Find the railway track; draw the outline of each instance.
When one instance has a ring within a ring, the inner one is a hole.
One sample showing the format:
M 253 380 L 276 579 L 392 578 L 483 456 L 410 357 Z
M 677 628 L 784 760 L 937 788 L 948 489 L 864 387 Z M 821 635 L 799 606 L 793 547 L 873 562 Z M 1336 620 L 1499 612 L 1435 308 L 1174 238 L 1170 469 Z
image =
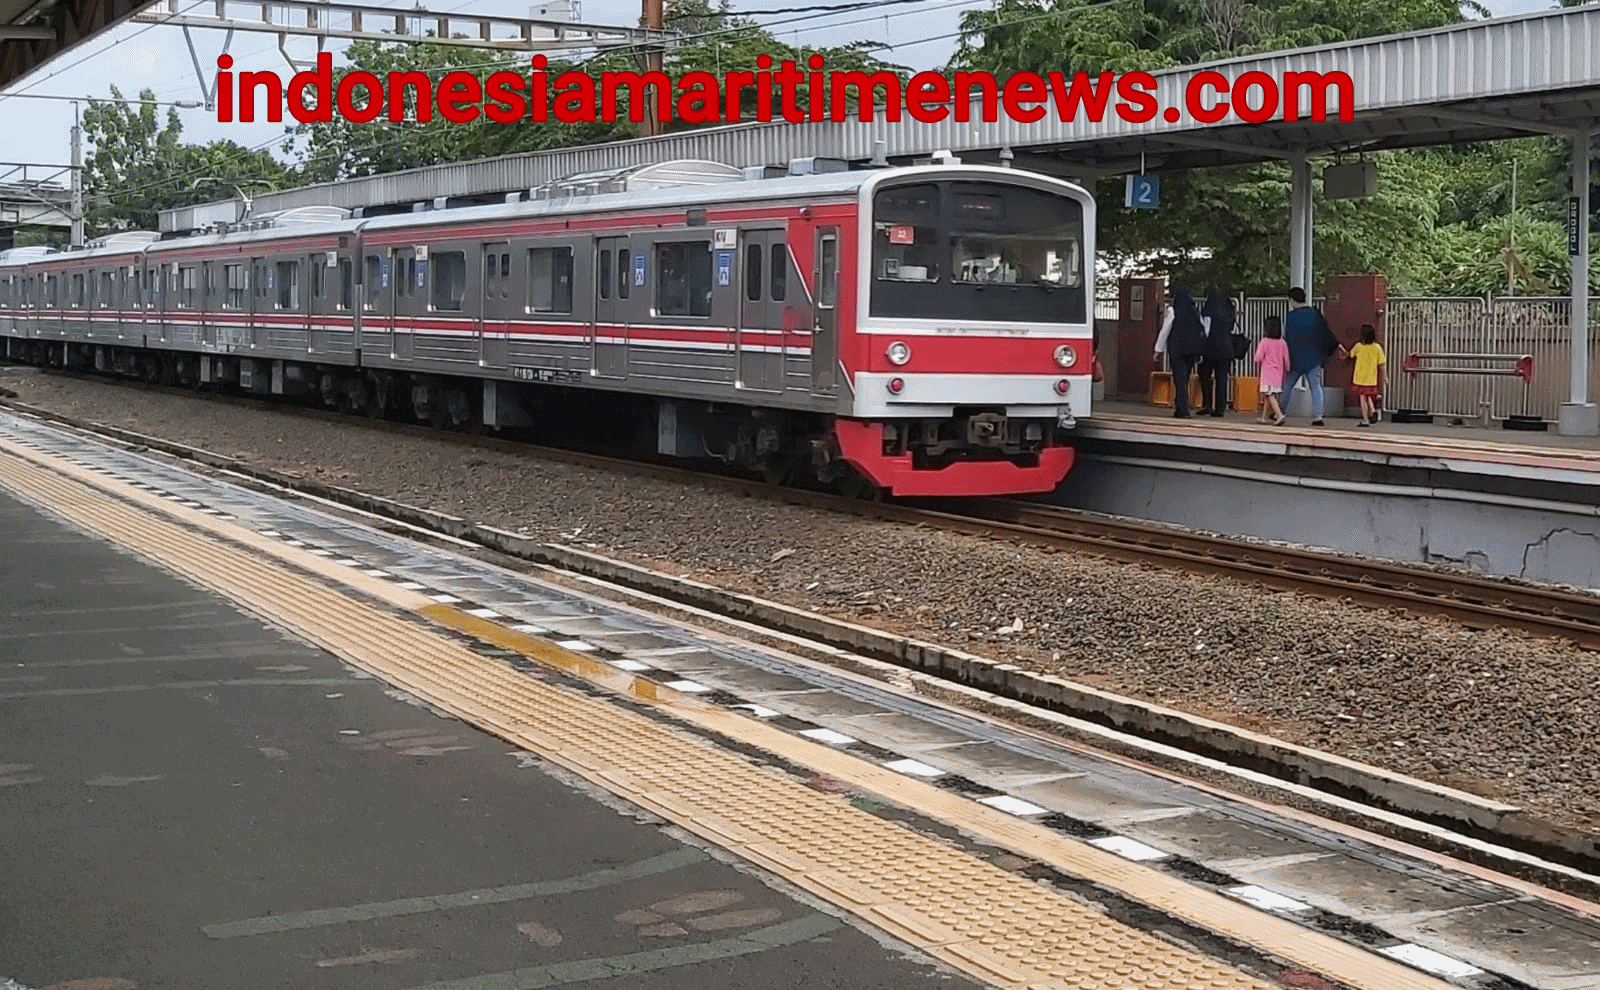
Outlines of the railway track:
M 439 440 L 521 456 L 531 454 L 555 461 L 679 482 L 700 484 L 794 504 L 1044 548 L 1089 553 L 1113 559 L 1247 581 L 1279 590 L 1342 600 L 1413 614 L 1445 617 L 1472 629 L 1511 628 L 1537 635 L 1564 638 L 1585 649 L 1600 650 L 1600 596 L 1472 574 L 1333 555 L 1305 549 L 1261 543 L 1011 499 L 964 499 L 934 507 L 910 502 L 875 502 L 794 488 L 682 466 L 380 420 L 356 418 L 346 414 L 273 401 L 136 382 L 124 382 L 90 374 L 49 369 L 50 375 L 176 395 L 366 427 L 392 434 Z M 83 430 L 99 425 L 51 415 Z

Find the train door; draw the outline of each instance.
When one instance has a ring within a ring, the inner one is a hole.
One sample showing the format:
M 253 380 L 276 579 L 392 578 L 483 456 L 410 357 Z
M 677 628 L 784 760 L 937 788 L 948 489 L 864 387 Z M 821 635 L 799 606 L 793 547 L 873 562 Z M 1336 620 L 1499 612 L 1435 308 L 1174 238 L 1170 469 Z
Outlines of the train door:
M 251 261 L 251 303 L 247 329 L 237 337 L 237 344 L 252 347 L 258 346 L 265 340 L 269 340 L 270 336 L 263 332 L 263 322 L 274 312 L 275 281 L 272 263 L 264 257 L 253 257 Z
M 596 239 L 594 316 L 590 328 L 591 354 L 591 369 L 595 377 L 619 379 L 626 378 L 628 369 L 628 332 L 626 323 L 625 302 L 629 297 L 633 264 L 628 237 L 602 237 Z
M 206 345 L 215 345 L 217 336 L 217 322 L 220 318 L 221 305 L 216 290 L 216 269 L 213 261 L 203 261 L 202 266 L 201 294 L 199 340 Z
M 506 368 L 508 363 L 510 321 L 513 317 L 513 295 L 520 299 L 520 293 L 513 293 L 511 269 L 511 251 L 508 242 L 484 244 L 482 252 L 483 288 L 477 323 L 480 365 L 489 368 Z
M 390 313 L 391 343 L 393 357 L 397 360 L 413 360 L 415 355 L 415 328 L 416 310 L 414 304 L 419 292 L 419 282 L 426 278 L 414 246 L 391 248 Z
M 838 338 L 839 234 L 837 226 L 818 229 L 814 255 L 813 284 L 815 288 L 814 321 L 811 344 L 811 386 L 814 396 L 832 396 L 836 394 L 838 379 Z
M 736 337 L 737 379 L 742 387 L 762 391 L 783 391 L 784 383 L 786 312 L 790 307 L 788 296 L 789 264 L 785 229 L 744 231 L 742 239 L 739 327 Z M 719 256 L 717 262 L 720 269 L 725 260 Z
M 334 294 L 337 290 L 336 282 L 338 255 L 334 250 L 312 253 L 305 258 L 310 289 L 306 294 L 303 307 L 308 354 L 326 354 L 330 351 L 331 333 L 328 329 L 334 313 Z

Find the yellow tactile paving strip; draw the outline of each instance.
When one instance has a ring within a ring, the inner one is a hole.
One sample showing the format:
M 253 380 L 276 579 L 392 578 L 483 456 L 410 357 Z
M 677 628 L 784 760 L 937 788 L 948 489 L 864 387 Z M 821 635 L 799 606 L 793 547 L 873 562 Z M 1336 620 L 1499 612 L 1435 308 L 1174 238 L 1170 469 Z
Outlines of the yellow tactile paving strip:
M 588 658 L 569 653 L 214 518 L 38 453 L 0 443 L 0 482 L 56 514 L 154 560 L 443 709 L 523 745 L 779 874 L 986 982 L 1007 988 L 1109 990 L 1268 990 L 1268 983 L 1118 922 L 1085 904 L 742 760 L 729 752 L 598 700 L 533 679 L 319 583 L 270 566 L 261 557 L 276 556 L 414 612 L 624 688 L 644 700 L 675 694 Z M 1449 985 L 1384 958 L 1300 927 L 872 764 L 689 699 L 672 699 L 675 711 L 800 763 L 882 793 L 941 819 L 1249 944 L 1295 964 L 1366 990 L 1440 990 Z M 265 552 L 255 556 L 195 532 L 219 534 Z M 97 488 L 153 509 L 148 513 L 109 499 Z

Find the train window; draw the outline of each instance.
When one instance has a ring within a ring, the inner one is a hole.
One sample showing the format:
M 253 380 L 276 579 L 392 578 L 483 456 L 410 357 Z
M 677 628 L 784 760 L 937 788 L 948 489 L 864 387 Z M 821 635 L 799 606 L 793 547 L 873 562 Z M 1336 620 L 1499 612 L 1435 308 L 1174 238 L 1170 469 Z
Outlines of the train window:
M 709 317 L 711 309 L 712 287 L 712 258 L 709 243 L 705 241 L 664 242 L 656 245 L 658 279 L 655 310 L 658 316 Z
M 70 308 L 83 308 L 85 291 L 84 282 L 84 274 L 77 273 L 72 276 L 70 303 Z
M 493 298 L 497 296 L 499 288 L 498 281 L 498 264 L 497 255 L 490 253 L 484 253 L 484 292 L 485 298 Z
M 499 275 L 500 297 L 507 300 L 510 295 L 510 252 L 502 252 L 500 256 L 500 266 Z
M 597 282 L 599 289 L 599 298 L 604 299 L 610 299 L 612 287 L 612 253 L 608 250 L 603 250 L 599 252 L 599 271 L 597 275 Z
M 224 287 L 223 308 L 236 310 L 243 309 L 245 305 L 245 285 L 244 270 L 242 264 L 224 264 Z
M 818 305 L 824 307 L 832 307 L 836 306 L 837 288 L 837 238 L 832 236 L 826 236 L 821 239 L 819 250 L 819 263 L 820 273 L 818 291 Z
M 312 296 L 316 299 L 324 299 L 326 292 L 326 265 L 322 258 L 318 257 L 309 264 L 312 276 Z
M 97 301 L 98 307 L 103 309 L 110 308 L 114 300 L 115 288 L 115 276 L 112 271 L 101 272 L 100 287 Z
M 195 308 L 195 292 L 197 284 L 196 269 L 192 266 L 186 266 L 179 269 L 177 275 L 178 299 L 178 306 L 184 308 Z
M 346 258 L 339 261 L 340 281 L 341 285 L 338 306 L 340 310 L 350 310 L 353 302 L 353 264 L 351 259 Z
M 383 286 L 382 281 L 382 259 L 376 255 L 368 255 L 365 260 L 365 275 L 364 279 L 365 295 L 365 308 L 369 310 L 376 308 Z
M 875 196 L 873 223 L 873 270 L 875 279 L 902 282 L 937 282 L 940 276 L 939 189 L 933 183 L 883 189 Z
M 300 263 L 296 261 L 281 261 L 276 263 L 276 306 L 280 309 L 292 310 L 299 307 L 299 282 L 298 278 Z
M 215 268 L 213 262 L 205 262 L 203 265 L 204 285 L 203 300 L 208 302 L 216 296 Z
M 783 302 L 786 297 L 786 279 L 788 267 L 788 258 L 786 244 L 780 242 L 771 245 L 770 284 L 770 297 L 772 301 Z
M 745 270 L 745 291 L 747 300 L 754 301 L 760 300 L 762 296 L 761 287 L 762 249 L 760 244 L 749 244 L 746 249 Z
M 529 311 L 536 313 L 570 314 L 572 310 L 573 251 L 569 248 L 537 248 L 528 250 L 529 292 Z
M 617 253 L 617 272 L 618 298 L 623 299 L 629 298 L 631 281 L 630 277 L 632 269 L 631 258 L 631 252 L 627 249 L 620 249 Z
M 466 289 L 467 265 L 465 253 L 459 251 L 437 252 L 431 256 L 433 271 L 431 294 L 431 305 L 434 310 L 445 311 L 462 311 Z

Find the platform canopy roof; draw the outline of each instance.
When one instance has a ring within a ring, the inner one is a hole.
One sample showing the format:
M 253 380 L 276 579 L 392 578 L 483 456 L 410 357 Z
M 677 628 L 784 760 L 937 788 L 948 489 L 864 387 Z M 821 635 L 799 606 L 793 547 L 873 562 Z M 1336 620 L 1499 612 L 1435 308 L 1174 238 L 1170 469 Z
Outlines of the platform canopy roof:
M 873 121 L 737 124 L 627 141 L 432 167 L 263 194 L 254 201 L 257 211 L 308 205 L 378 208 L 449 198 L 499 196 L 536 187 L 574 175 L 682 159 L 710 160 L 738 167 L 773 165 L 818 155 L 864 164 L 879 152 L 896 161 L 922 159 L 943 148 L 974 161 L 993 161 L 1007 148 L 1016 167 L 1067 174 L 1117 173 L 1140 168 L 1179 168 L 1255 162 L 1301 155 L 1473 142 L 1593 128 L 1600 115 L 1600 5 L 1590 5 L 1166 70 L 1155 74 L 1160 107 L 1184 107 L 1184 94 L 1200 72 L 1216 72 L 1233 81 L 1248 72 L 1263 72 L 1280 81 L 1286 71 L 1348 74 L 1354 119 L 1341 122 L 1333 111 L 1320 123 L 1305 118 L 1248 125 L 1231 116 L 1211 126 L 1189 117 L 1132 124 L 1109 112 L 1103 121 L 1062 121 L 1052 115 L 1032 124 L 1006 118 L 984 123 L 976 105 L 968 122 L 887 121 L 881 108 Z M 162 230 L 187 230 L 236 217 L 237 203 L 225 202 L 165 211 Z
M 140 10 L 151 5 L 147 0 L 0 0 L 0 87 L 7 87 L 33 71 L 124 21 Z

